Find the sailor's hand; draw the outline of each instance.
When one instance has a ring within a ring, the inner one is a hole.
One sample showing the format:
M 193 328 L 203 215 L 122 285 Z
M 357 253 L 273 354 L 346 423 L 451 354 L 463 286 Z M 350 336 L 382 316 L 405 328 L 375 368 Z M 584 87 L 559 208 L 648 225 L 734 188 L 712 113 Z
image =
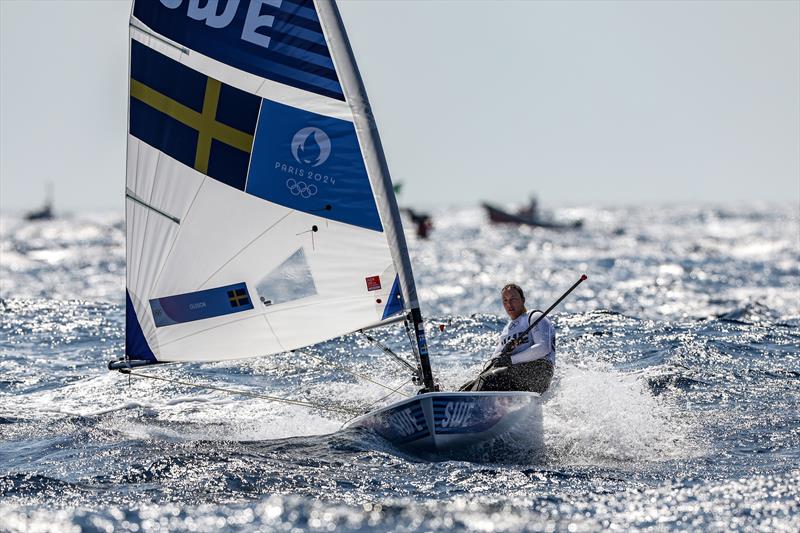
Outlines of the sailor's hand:
M 508 354 L 502 354 L 492 359 L 492 367 L 497 368 L 505 367 L 509 367 L 512 365 L 511 356 Z

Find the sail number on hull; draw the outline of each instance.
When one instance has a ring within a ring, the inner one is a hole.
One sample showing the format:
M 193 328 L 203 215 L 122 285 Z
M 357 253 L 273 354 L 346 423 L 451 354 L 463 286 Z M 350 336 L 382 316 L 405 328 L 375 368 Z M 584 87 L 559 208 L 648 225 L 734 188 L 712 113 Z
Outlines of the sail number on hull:
M 403 436 L 409 436 L 424 430 L 425 428 L 419 424 L 409 407 L 391 415 L 389 419 L 390 424 Z
M 446 405 L 441 423 L 441 427 L 446 428 L 455 428 L 466 427 L 470 419 L 470 415 L 475 406 L 474 402 L 448 402 Z

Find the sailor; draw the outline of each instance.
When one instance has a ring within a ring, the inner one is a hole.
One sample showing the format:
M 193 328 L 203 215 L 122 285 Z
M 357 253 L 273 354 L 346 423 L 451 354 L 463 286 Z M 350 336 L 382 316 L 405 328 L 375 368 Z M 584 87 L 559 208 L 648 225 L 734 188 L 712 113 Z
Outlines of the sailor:
M 528 313 L 524 304 L 525 298 L 523 291 L 517 284 L 509 283 L 501 291 L 503 306 L 510 319 L 502 331 L 500 339 L 492 354 L 492 358 L 478 378 L 462 386 L 460 390 L 485 391 L 526 391 L 544 393 L 548 388 L 554 372 L 555 360 L 555 330 L 552 324 L 547 318 L 543 318 L 530 332 L 524 332 L 542 312 L 537 310 Z M 502 352 L 508 341 L 516 341 L 516 345 L 509 355 Z
M 517 214 L 522 218 L 531 223 L 536 223 L 539 219 L 538 206 L 538 202 L 536 196 L 531 196 L 528 206 L 523 209 L 519 210 Z

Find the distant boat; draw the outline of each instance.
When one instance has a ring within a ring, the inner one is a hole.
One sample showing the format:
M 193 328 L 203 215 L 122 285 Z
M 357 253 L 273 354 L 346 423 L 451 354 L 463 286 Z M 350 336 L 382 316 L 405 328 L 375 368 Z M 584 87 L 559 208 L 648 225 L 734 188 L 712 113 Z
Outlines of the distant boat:
M 513 224 L 524 225 L 549 229 L 577 229 L 583 227 L 583 220 L 581 219 L 568 222 L 559 222 L 540 219 L 525 213 L 512 214 L 497 207 L 484 202 L 481 206 L 486 210 L 491 222 L 496 223 Z
M 415 226 L 417 238 L 418 237 L 422 239 L 427 239 L 431 230 L 433 229 L 432 217 L 427 213 L 418 212 L 414 211 L 410 208 L 402 208 L 400 209 L 408 215 Z
M 52 183 L 48 183 L 45 202 L 41 208 L 27 213 L 24 218 L 29 221 L 50 220 L 54 218 L 53 209 L 53 190 Z

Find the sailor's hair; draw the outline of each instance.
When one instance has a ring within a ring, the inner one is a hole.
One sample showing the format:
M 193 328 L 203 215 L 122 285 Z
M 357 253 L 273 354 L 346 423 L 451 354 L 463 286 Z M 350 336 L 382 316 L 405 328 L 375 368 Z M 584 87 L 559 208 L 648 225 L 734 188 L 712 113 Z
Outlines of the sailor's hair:
M 507 290 L 508 289 L 512 289 L 516 290 L 519 294 L 524 304 L 525 298 L 524 293 L 520 286 L 514 283 L 507 283 L 501 290 L 501 294 Z

